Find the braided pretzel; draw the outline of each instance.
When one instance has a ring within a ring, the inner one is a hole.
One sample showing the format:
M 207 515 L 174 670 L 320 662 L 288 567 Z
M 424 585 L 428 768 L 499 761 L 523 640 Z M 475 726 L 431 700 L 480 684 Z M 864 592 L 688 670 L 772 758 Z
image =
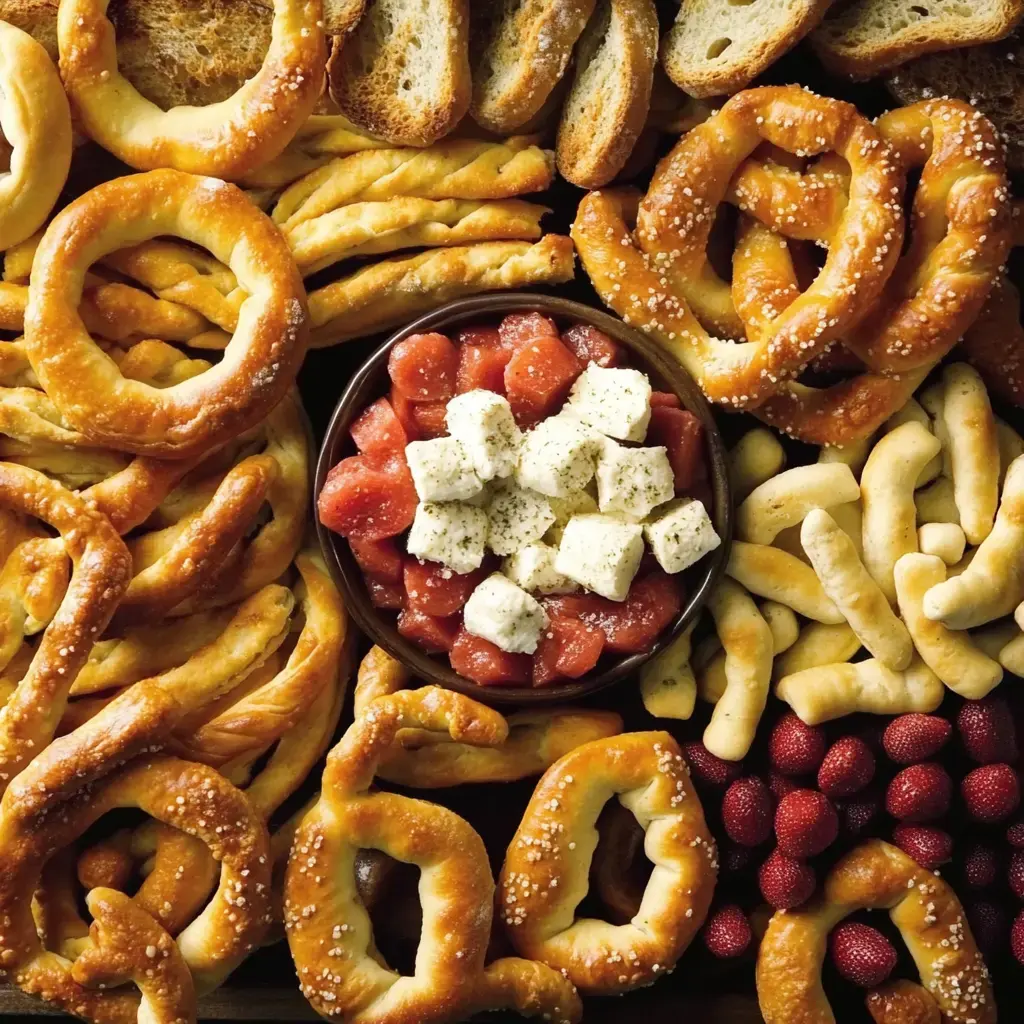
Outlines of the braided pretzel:
M 280 155 L 312 111 L 322 90 L 326 59 L 326 42 L 322 28 L 321 0 L 275 0 L 270 47 L 260 71 L 227 100 L 200 108 L 184 106 L 164 111 L 140 95 L 118 70 L 115 31 L 105 14 L 109 0 L 60 0 L 57 27 L 61 74 L 77 118 L 88 135 L 124 162 L 142 171 L 164 167 L 229 179 L 238 178 Z
M 922 868 L 900 850 L 879 840 L 869 840 L 845 856 L 830 872 L 818 897 L 806 907 L 774 914 L 759 948 L 756 973 L 759 1002 L 766 1024 L 833 1024 L 834 1018 L 820 980 L 829 932 L 848 915 L 860 909 L 886 909 L 905 940 L 927 990 L 936 1001 L 945 1021 L 955 1024 L 995 1024 L 997 1008 L 988 973 L 953 890 L 933 873 Z
M 502 716 L 457 694 L 430 687 L 381 698 L 363 711 L 328 757 L 320 799 L 297 829 L 285 881 L 285 926 L 303 993 L 322 1016 L 341 1016 L 355 1024 L 404 1020 L 457 1021 L 483 1009 L 509 1007 L 563 1021 L 579 1021 L 582 1009 L 571 985 L 560 975 L 540 965 L 510 959 L 483 966 L 491 925 L 490 908 L 494 889 L 482 840 L 464 820 L 442 807 L 390 793 L 368 791 L 380 756 L 391 748 L 400 729 L 412 727 L 447 732 L 457 741 L 490 746 L 502 742 L 508 733 Z M 373 955 L 371 925 L 355 889 L 354 859 L 359 848 L 372 848 L 420 868 L 424 918 L 415 971 L 411 977 L 398 976 Z
M 515 950 L 562 972 L 583 994 L 618 994 L 649 983 L 675 966 L 707 914 L 716 879 L 717 853 L 676 741 L 665 732 L 628 733 L 579 746 L 550 768 L 540 780 L 506 856 L 499 880 L 501 915 Z M 646 830 L 645 847 L 655 867 L 633 922 L 616 927 L 594 919 L 575 919 L 575 912 L 587 889 L 587 874 L 597 841 L 596 820 L 603 805 L 615 795 Z
M 235 187 L 166 169 L 107 182 L 70 204 L 50 224 L 38 249 L 26 318 L 26 349 L 41 384 L 70 425 L 103 444 L 122 450 L 181 457 L 206 449 L 260 421 L 285 395 L 304 352 L 306 312 L 302 284 L 283 238 Z M 122 377 L 114 363 L 97 349 L 77 312 L 83 269 L 96 259 L 124 243 L 159 234 L 179 234 L 206 247 L 231 268 L 251 297 L 221 363 L 197 377 L 162 391 Z

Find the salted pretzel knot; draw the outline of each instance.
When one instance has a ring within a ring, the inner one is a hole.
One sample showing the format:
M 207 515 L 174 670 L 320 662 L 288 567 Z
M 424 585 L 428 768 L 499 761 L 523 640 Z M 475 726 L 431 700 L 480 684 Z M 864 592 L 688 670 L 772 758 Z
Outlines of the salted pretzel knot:
M 830 931 L 848 915 L 862 909 L 886 909 L 902 936 L 921 976 L 923 986 L 937 1002 L 944 1021 L 954 1024 L 995 1024 L 997 1007 L 989 976 L 954 891 L 940 877 L 924 869 L 896 847 L 873 838 L 844 856 L 829 873 L 818 896 L 808 906 L 774 914 L 759 948 L 756 975 L 760 1009 L 767 1024 L 834 1024 L 834 1017 L 820 978 Z
M 513 946 L 521 955 L 540 961 L 565 975 L 584 994 L 615 994 L 648 984 L 676 965 L 707 914 L 717 875 L 717 851 L 677 743 L 667 732 L 629 733 L 584 744 L 561 759 L 542 776 L 509 849 L 499 878 L 499 911 Z M 589 869 L 597 842 L 596 820 L 604 804 L 616 795 L 646 831 L 645 850 L 655 866 L 634 919 L 619 927 L 599 920 L 576 917 L 576 908 L 587 893 Z
M 268 218 L 233 185 L 172 170 L 161 170 L 108 181 L 71 203 L 50 223 L 37 251 L 25 320 L 25 349 L 41 385 L 66 422 L 98 443 L 122 451 L 181 458 L 212 447 L 256 424 L 286 395 L 305 351 L 307 310 L 302 282 L 285 241 Z M 229 266 L 250 297 L 243 305 L 238 325 L 221 362 L 196 377 L 163 389 L 122 376 L 115 362 L 95 345 L 78 313 L 84 273 L 94 261 L 122 246 L 159 235 L 178 235 L 204 247 Z
M 132 167 L 143 170 L 165 167 L 234 180 L 256 170 L 284 150 L 313 110 L 322 89 L 327 54 L 321 0 L 274 0 L 270 47 L 260 71 L 228 99 L 203 107 L 181 106 L 165 111 L 143 98 L 118 70 L 115 29 L 106 16 L 109 0 L 60 0 L 57 28 L 61 75 L 79 122 L 90 137 Z

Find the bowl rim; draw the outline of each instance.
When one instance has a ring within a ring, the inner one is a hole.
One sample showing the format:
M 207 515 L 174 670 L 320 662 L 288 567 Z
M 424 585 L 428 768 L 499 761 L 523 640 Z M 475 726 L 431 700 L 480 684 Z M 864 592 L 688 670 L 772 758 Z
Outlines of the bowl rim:
M 374 643 L 402 662 L 421 683 L 436 684 L 490 705 L 530 707 L 576 701 L 627 679 L 696 620 L 725 569 L 732 540 L 733 512 L 726 449 L 709 404 L 696 382 L 672 357 L 644 334 L 600 309 L 576 301 L 540 293 L 516 291 L 485 294 L 453 300 L 395 330 L 364 361 L 348 381 L 335 405 L 318 452 L 313 489 L 313 518 L 324 559 L 354 623 Z M 647 651 L 623 656 L 613 664 L 581 679 L 544 687 L 485 685 L 465 679 L 398 633 L 397 628 L 371 605 L 363 577 L 345 539 L 320 523 L 316 505 L 328 472 L 342 457 L 350 423 L 374 397 L 365 393 L 380 374 L 386 372 L 388 355 L 395 344 L 415 333 L 449 330 L 469 320 L 534 310 L 567 321 L 592 325 L 628 347 L 637 367 L 667 382 L 686 409 L 698 416 L 704 427 L 714 508 L 708 512 L 723 543 L 705 558 L 705 572 L 689 591 L 679 614 Z

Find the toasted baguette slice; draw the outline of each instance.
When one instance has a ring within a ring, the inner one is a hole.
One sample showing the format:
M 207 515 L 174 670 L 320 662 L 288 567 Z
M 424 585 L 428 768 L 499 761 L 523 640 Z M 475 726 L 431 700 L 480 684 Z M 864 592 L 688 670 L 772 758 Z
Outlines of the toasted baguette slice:
M 811 44 L 829 70 L 859 79 L 867 79 L 926 53 L 996 41 L 1008 35 L 1024 15 L 1024 0 L 866 0 L 855 0 L 825 19 L 810 38 Z
M 1024 31 L 1018 31 L 1008 38 L 996 43 L 926 55 L 902 66 L 886 80 L 887 88 L 899 102 L 907 104 L 937 96 L 950 96 L 970 102 L 986 115 L 1004 136 L 1007 147 L 1007 165 L 1015 171 L 1024 171 Z
M 538 112 L 566 70 L 575 44 L 594 9 L 595 0 L 478 0 L 473 12 L 472 47 L 474 56 L 472 116 L 481 127 L 504 136 L 527 124 Z
M 683 0 L 675 22 L 663 39 L 661 51 L 662 62 L 671 79 L 689 95 L 699 98 L 732 94 L 742 89 L 819 24 L 831 0 L 762 0 L 758 3 L 737 3 L 733 0 Z
M 653 0 L 601 0 L 576 46 L 576 69 L 573 83 L 564 107 L 557 138 L 556 153 L 558 170 L 568 181 L 585 188 L 597 188 L 613 180 L 625 164 L 645 124 L 648 113 L 657 54 L 659 29 L 657 13 Z
M 469 0 L 441 0 L 428 4 L 415 0 L 370 0 L 361 21 L 344 40 L 337 40 L 328 67 L 331 94 L 346 117 L 366 131 L 399 145 L 426 146 L 449 134 L 468 109 L 471 90 L 468 50 Z

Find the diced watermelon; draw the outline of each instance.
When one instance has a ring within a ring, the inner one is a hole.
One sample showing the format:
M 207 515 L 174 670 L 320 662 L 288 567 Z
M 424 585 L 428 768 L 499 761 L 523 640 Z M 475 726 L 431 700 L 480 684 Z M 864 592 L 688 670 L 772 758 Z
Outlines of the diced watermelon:
M 439 333 L 412 335 L 394 346 L 389 354 L 388 371 L 394 387 L 412 401 L 446 401 L 453 396 L 458 362 L 458 353 L 453 343 L 445 336 Z
M 428 403 L 415 403 L 412 407 L 412 416 L 421 439 L 430 439 L 443 436 L 447 433 L 446 416 L 446 402 L 430 402 Z
M 348 542 L 356 561 L 365 574 L 374 578 L 380 582 L 400 583 L 402 579 L 403 557 L 394 540 L 390 538 L 371 540 L 360 537 L 351 537 Z
M 408 442 L 406 432 L 387 398 L 380 398 L 363 410 L 350 427 L 350 434 L 358 449 L 364 453 L 403 451 Z
M 415 558 L 407 558 L 402 572 L 409 608 L 429 615 L 443 617 L 452 615 L 461 610 L 472 592 L 489 574 L 481 570 L 461 575 L 436 562 L 423 562 Z
M 698 418 L 689 411 L 662 406 L 652 408 L 650 422 L 645 442 L 646 446 L 665 446 L 668 451 L 668 457 L 673 469 L 677 494 L 687 492 L 692 485 L 706 473 L 704 466 L 704 429 Z
M 533 657 L 533 686 L 542 686 L 563 678 L 577 679 L 593 669 L 600 657 L 605 645 L 605 636 L 601 629 L 576 618 L 552 617 L 546 630 L 542 632 L 538 647 Z
M 521 427 L 533 426 L 547 416 L 556 412 L 564 402 L 572 384 L 581 371 L 579 361 L 557 338 L 541 337 L 524 345 L 516 351 L 506 367 L 504 376 L 506 394 L 516 420 Z
M 681 405 L 679 397 L 673 393 L 657 391 L 653 391 L 650 398 L 650 404 L 652 408 L 663 407 L 679 409 Z
M 538 312 L 508 314 L 502 321 L 498 328 L 499 335 L 502 345 L 513 351 L 530 342 L 542 337 L 559 338 L 559 332 L 552 319 Z
M 479 389 L 488 390 L 504 395 L 504 372 L 512 354 L 511 350 L 480 344 L 465 344 L 460 347 L 456 384 L 457 394 Z
M 405 594 L 401 582 L 397 583 L 377 580 L 368 576 L 365 580 L 371 602 L 374 607 L 390 610 L 398 610 L 403 608 L 405 603 Z
M 498 327 L 485 325 L 460 328 L 456 336 L 456 343 L 458 347 L 467 346 L 480 346 L 494 348 L 499 348 L 503 347 Z
M 532 672 L 532 659 L 530 655 L 505 652 L 487 640 L 469 633 L 464 628 L 459 631 L 450 652 L 450 662 L 454 671 L 464 677 L 483 685 L 526 685 L 530 683 Z
M 330 529 L 344 536 L 372 540 L 380 540 L 400 533 L 411 525 L 418 501 L 412 477 L 404 457 L 379 453 L 352 456 L 343 460 L 330 471 L 318 499 L 319 520 Z
M 414 415 L 415 404 L 393 387 L 389 394 L 388 398 L 393 410 L 403 429 L 408 441 L 421 440 Z
M 584 366 L 592 362 L 603 367 L 619 366 L 623 359 L 623 352 L 621 346 L 606 334 L 593 326 L 582 324 L 570 326 L 562 335 L 561 340 Z
M 438 653 L 451 650 L 461 627 L 461 616 L 457 615 L 446 618 L 437 617 L 406 607 L 398 616 L 397 627 L 400 634 L 412 641 L 429 653 Z

